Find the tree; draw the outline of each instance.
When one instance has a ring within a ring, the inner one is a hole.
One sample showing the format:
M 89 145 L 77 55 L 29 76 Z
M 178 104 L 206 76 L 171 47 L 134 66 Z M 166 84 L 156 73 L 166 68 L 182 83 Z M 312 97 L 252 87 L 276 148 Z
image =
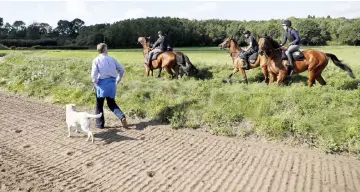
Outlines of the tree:
M 60 34 L 58 35 L 67 36 L 71 35 L 72 30 L 72 26 L 71 22 L 70 22 L 66 20 L 59 20 L 57 24 L 56 31 Z
M 33 23 L 29 25 L 27 29 L 26 36 L 29 39 L 40 39 L 41 35 L 40 37 L 40 24 L 38 23 Z
M 339 36 L 339 41 L 340 39 L 341 43 L 351 45 L 360 45 L 360 20 L 358 20 L 354 22 L 349 22 L 342 26 L 340 29 L 341 32 Z
M 41 36 L 45 36 L 49 35 L 52 31 L 52 27 L 47 23 L 40 23 L 39 26 L 39 31 Z
M 0 38 L 3 38 L 4 36 L 4 29 L 2 29 L 3 23 L 3 18 L 0 17 Z
M 79 33 L 81 27 L 85 24 L 84 21 L 83 21 L 80 19 L 79 18 L 75 18 L 72 22 L 71 20 L 70 26 L 71 28 L 71 32 L 70 36 L 73 37 L 77 37 L 77 36 Z
M 14 22 L 11 30 L 9 36 L 12 38 L 17 39 L 21 39 L 26 37 L 26 27 L 24 22 L 20 20 Z
M 24 22 L 22 21 L 16 21 L 13 23 L 13 27 L 17 30 L 15 31 L 20 31 L 25 29 L 26 27 Z
M 301 39 L 301 43 L 305 45 L 325 45 L 325 40 L 321 34 L 321 30 L 319 24 L 317 23 L 312 19 L 307 19 L 299 21 L 295 27 L 299 33 Z
M 12 28 L 12 26 L 7 22 L 1 30 L 2 30 L 1 34 L 1 38 L 5 39 L 6 37 L 7 39 Z

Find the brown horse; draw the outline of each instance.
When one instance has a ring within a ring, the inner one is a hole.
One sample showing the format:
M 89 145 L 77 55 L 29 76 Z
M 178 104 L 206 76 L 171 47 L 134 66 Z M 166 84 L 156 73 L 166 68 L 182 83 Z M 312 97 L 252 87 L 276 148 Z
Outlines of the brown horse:
M 222 49 L 227 48 L 229 48 L 230 52 L 230 56 L 232 57 L 233 63 L 233 72 L 229 75 L 228 80 L 230 82 L 233 75 L 238 72 L 241 71 L 241 72 L 243 76 L 243 80 L 248 84 L 247 76 L 245 71 L 246 70 L 242 68 L 244 64 L 243 59 L 239 58 L 240 54 L 244 51 L 239 47 L 237 41 L 232 38 L 227 38 L 218 46 Z M 253 69 L 258 67 L 261 66 L 265 79 L 265 83 L 267 83 L 268 79 L 268 73 L 266 63 L 266 58 L 257 54 L 254 54 L 249 57 L 249 69 Z
M 186 72 L 184 73 L 188 76 L 192 73 L 198 74 L 198 70 L 195 67 L 191 62 L 187 55 L 183 54 L 182 52 L 169 50 L 168 51 L 161 53 L 157 56 L 157 59 L 152 61 L 152 63 L 153 69 L 159 68 L 158 78 L 159 77 L 160 77 L 163 66 L 167 72 L 172 75 L 170 68 L 174 70 L 177 77 L 180 72 L 179 70 L 181 69 L 181 72 Z M 150 41 L 150 37 L 139 37 L 138 39 L 138 43 L 140 43 L 143 47 L 143 53 L 145 61 L 146 62 L 147 62 L 148 54 L 151 49 L 149 39 Z M 145 62 L 144 65 L 148 75 L 149 77 L 149 73 L 151 70 L 151 74 L 153 77 L 153 70 L 152 71 L 149 67 Z M 169 66 L 167 71 L 166 66 Z M 170 65 L 166 65 L 167 62 Z M 162 54 L 167 53 L 164 55 Z M 175 63 L 176 65 L 173 64 Z
M 294 65 L 293 74 L 298 74 L 308 70 L 309 76 L 308 83 L 309 87 L 313 86 L 316 80 L 322 85 L 327 85 L 321 74 L 324 69 L 327 65 L 330 58 L 336 66 L 343 70 L 347 72 L 351 78 L 356 78 L 352 72 L 351 68 L 342 63 L 334 54 L 321 52 L 321 51 L 309 49 L 309 50 L 295 52 L 292 54 L 294 59 Z M 282 84 L 286 77 L 288 73 L 288 69 L 286 65 L 288 62 L 287 60 L 283 60 L 284 57 L 282 55 L 285 48 L 281 47 L 277 42 L 270 37 L 268 36 L 259 39 L 259 51 L 260 55 L 265 55 L 269 60 L 268 65 L 268 69 L 270 73 L 270 83 L 274 82 L 276 77 L 278 85 Z
M 155 69 L 159 69 L 158 78 L 160 77 L 162 69 L 164 68 L 173 78 L 175 77 L 177 78 L 179 74 L 179 66 L 176 61 L 176 54 L 170 51 L 163 52 L 159 54 L 158 55 L 156 59 L 152 60 L 152 64 L 153 68 L 152 70 L 148 65 L 146 65 L 147 60 L 149 53 L 152 50 L 150 49 L 148 39 L 145 37 L 139 37 L 138 39 L 138 43 L 140 43 L 143 47 L 143 54 L 145 61 L 144 65 L 147 73 L 148 77 L 151 71 L 151 76 L 153 76 L 153 69 Z M 175 74 L 175 76 L 173 72 L 171 71 L 174 70 Z

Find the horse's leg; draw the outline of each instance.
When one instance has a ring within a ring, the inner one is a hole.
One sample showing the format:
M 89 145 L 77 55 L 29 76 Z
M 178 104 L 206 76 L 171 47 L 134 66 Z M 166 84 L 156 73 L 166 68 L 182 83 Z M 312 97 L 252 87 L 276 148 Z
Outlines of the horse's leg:
M 240 67 L 241 74 L 242 72 L 243 80 L 243 82 L 244 80 L 247 85 L 248 83 L 247 76 L 245 70 L 241 68 Z
M 308 82 L 309 87 L 312 87 L 315 82 L 315 72 L 314 71 L 310 71 L 309 73 L 309 77 Z
M 152 68 L 150 69 L 151 73 L 152 78 L 153 76 L 153 70 L 154 70 L 157 65 L 158 67 L 158 61 L 154 60 L 156 61 L 152 61 Z M 161 65 L 160 68 L 158 69 L 161 69 Z M 156 65 L 154 65 L 155 62 Z
M 316 73 L 315 71 L 316 76 L 315 74 L 315 78 L 319 83 L 319 84 L 323 86 L 326 85 L 326 82 L 321 75 L 322 71 L 323 71 L 327 64 L 328 63 L 324 63 L 324 64 L 316 69 L 315 68 Z
M 264 81 L 267 85 L 269 82 L 269 73 L 268 69 L 266 65 L 265 65 L 261 67 L 262 71 L 263 71 L 264 77 L 265 79 Z
M 228 77 L 228 82 L 231 82 L 231 78 L 234 74 L 238 72 L 240 70 L 238 68 L 234 68 L 232 72 Z
M 286 75 L 287 71 L 284 71 L 280 70 L 279 73 L 277 81 L 278 85 L 283 85 L 285 79 L 287 74 Z
M 161 77 L 162 67 L 160 67 L 159 70 L 157 78 L 160 78 Z
M 170 66 L 165 66 L 164 68 L 166 72 L 168 72 L 173 78 L 174 76 L 174 75 L 172 71 L 169 67 Z
M 175 76 L 178 80 L 179 76 L 179 75 L 180 71 L 179 73 L 180 69 L 180 66 L 176 64 L 175 65 L 174 69 L 175 71 Z
M 273 83 L 275 80 L 275 74 L 272 72 L 270 72 L 269 84 Z
M 322 86 L 326 85 L 326 82 L 321 75 L 322 74 L 318 75 L 314 78 L 321 84 L 319 85 L 324 85 Z
M 145 69 L 147 76 L 149 76 L 150 72 L 150 68 L 145 64 L 144 63 Z

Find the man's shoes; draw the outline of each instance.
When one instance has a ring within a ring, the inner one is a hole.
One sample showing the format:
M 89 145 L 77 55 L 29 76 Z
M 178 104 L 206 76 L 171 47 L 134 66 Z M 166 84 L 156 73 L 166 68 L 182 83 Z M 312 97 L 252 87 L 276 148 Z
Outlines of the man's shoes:
M 124 116 L 121 120 L 122 126 L 127 129 L 128 127 L 128 125 L 125 117 Z

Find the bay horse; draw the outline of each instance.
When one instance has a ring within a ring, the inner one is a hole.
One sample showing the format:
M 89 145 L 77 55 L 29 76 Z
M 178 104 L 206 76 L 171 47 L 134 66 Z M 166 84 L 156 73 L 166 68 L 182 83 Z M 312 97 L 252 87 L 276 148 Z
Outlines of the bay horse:
M 177 78 L 179 74 L 179 69 L 180 65 L 177 62 L 176 58 L 176 54 L 171 51 L 167 51 L 153 54 L 152 61 L 151 60 L 153 68 L 152 70 L 147 64 L 146 66 L 147 59 L 151 50 L 149 43 L 146 37 L 139 37 L 138 39 L 138 43 L 140 43 L 143 47 L 143 55 L 145 60 L 144 64 L 148 77 L 150 73 L 152 77 L 153 75 L 153 69 L 159 69 L 159 72 L 157 77 L 160 78 L 162 69 L 164 68 L 173 78 L 175 77 Z M 175 76 L 173 72 L 171 71 L 174 70 L 175 74 Z
M 326 82 L 321 75 L 322 72 L 328 63 L 330 58 L 335 65 L 341 69 L 347 72 L 351 78 L 355 78 L 351 68 L 341 62 L 337 57 L 337 56 L 331 53 L 325 53 L 317 50 L 309 49 L 302 51 L 297 51 L 292 54 L 294 61 L 293 74 L 298 74 L 308 70 L 309 74 L 308 81 L 308 86 L 312 87 L 316 80 L 322 85 L 326 85 Z M 273 83 L 276 77 L 278 85 L 283 84 L 283 82 L 288 75 L 288 67 L 285 65 L 288 63 L 287 58 L 283 56 L 283 51 L 287 50 L 285 47 L 281 47 L 278 43 L 269 36 L 266 36 L 259 39 L 259 55 L 265 55 L 269 60 L 268 65 L 268 69 L 270 74 L 270 78 L 269 83 Z
M 176 71 L 176 75 L 177 77 L 180 72 L 180 68 L 181 69 L 183 73 L 184 71 L 186 76 L 189 76 L 192 72 L 192 74 L 196 74 L 199 72 L 196 68 L 191 62 L 188 56 L 179 51 L 175 51 L 171 50 L 168 49 L 167 51 L 162 53 L 165 53 L 171 53 L 167 55 L 171 56 L 171 58 L 166 57 L 162 59 L 167 59 L 169 62 L 174 60 L 175 59 L 176 66 L 172 65 L 170 69 L 172 69 Z M 138 39 L 138 43 L 140 43 L 143 47 L 143 53 L 145 61 L 144 65 L 149 77 L 149 73 L 151 70 L 151 76 L 153 76 L 153 72 L 148 65 L 146 65 L 148 54 L 150 51 L 150 41 L 149 41 L 151 37 L 139 37 Z M 157 58 L 158 59 L 152 61 L 153 70 L 154 69 L 158 68 L 154 66 L 154 61 L 160 63 L 159 61 L 160 57 L 161 53 L 159 54 L 157 53 L 153 55 L 153 58 Z M 167 66 L 162 65 L 162 67 L 158 67 L 159 69 L 158 78 L 161 74 L 162 68 Z M 174 59 L 172 59 L 173 55 L 174 54 L 175 54 Z M 168 72 L 172 70 L 169 70 L 169 71 L 165 69 Z M 162 63 L 163 61 L 160 60 Z
M 244 64 L 243 60 L 239 57 L 242 52 L 244 52 L 245 51 L 241 49 L 236 41 L 236 40 L 231 37 L 232 38 L 226 38 L 222 43 L 218 45 L 221 49 L 228 48 L 229 48 L 230 54 L 231 58 L 232 56 L 233 64 L 233 71 L 228 77 L 228 81 L 230 82 L 233 75 L 240 71 L 246 84 L 248 84 L 247 76 L 245 70 L 245 69 L 241 68 L 245 65 Z M 268 76 L 268 72 L 266 62 L 267 62 L 265 56 L 261 56 L 257 53 L 253 53 L 248 59 L 249 59 L 249 69 L 253 69 L 259 67 L 260 65 L 263 72 L 266 84 L 269 79 Z

